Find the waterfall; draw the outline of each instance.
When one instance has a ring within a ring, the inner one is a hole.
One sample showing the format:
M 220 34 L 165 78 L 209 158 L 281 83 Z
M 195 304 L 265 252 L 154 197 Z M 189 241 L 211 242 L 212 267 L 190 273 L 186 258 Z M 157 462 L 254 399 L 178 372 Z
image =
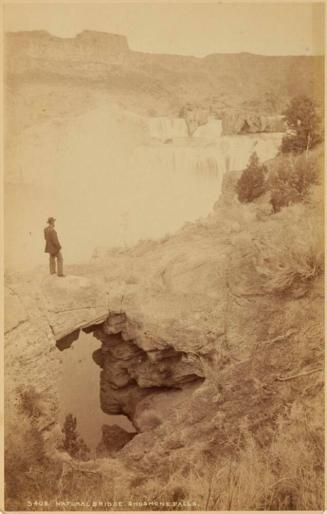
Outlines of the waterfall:
M 134 170 L 142 173 L 146 170 L 153 173 L 167 175 L 171 173 L 187 173 L 189 177 L 193 173 L 199 173 L 205 176 L 217 177 L 228 171 L 239 171 L 246 167 L 252 153 L 256 152 L 261 163 L 276 156 L 282 136 L 279 132 L 272 134 L 239 135 L 231 136 L 222 136 L 213 143 L 210 139 L 204 141 L 202 136 L 198 136 L 170 144 L 144 144 L 136 147 L 132 155 L 130 163 Z
M 223 136 L 214 141 L 199 137 L 176 140 L 168 144 L 153 141 L 136 147 L 131 155 L 129 166 L 132 176 L 127 185 L 133 193 L 133 213 L 129 221 L 129 231 L 133 234 L 146 234 L 150 236 L 154 236 L 178 229 L 187 221 L 193 221 L 208 214 L 220 195 L 224 173 L 245 169 L 251 155 L 255 150 L 258 155 L 260 162 L 273 158 L 277 153 L 281 140 L 282 134 L 256 134 L 252 135 Z
M 218 120 L 214 118 L 209 118 L 208 122 L 204 125 L 200 125 L 194 132 L 192 137 L 201 138 L 205 138 L 211 140 L 216 140 L 220 138 L 222 134 L 222 120 Z
M 189 175 L 193 172 L 199 172 L 204 175 L 213 176 L 217 178 L 218 173 L 223 173 L 226 169 L 225 156 L 216 145 L 207 146 L 179 145 L 178 144 L 164 145 L 156 144 L 158 145 L 141 145 L 136 148 L 132 155 L 131 165 L 134 169 L 143 172 L 147 171 L 157 174 L 169 175 L 171 173 L 187 174 Z
M 175 138 L 188 137 L 188 132 L 186 123 L 183 118 L 154 117 L 148 120 L 148 124 L 151 138 L 157 139 L 164 142 L 168 140 L 172 140 Z

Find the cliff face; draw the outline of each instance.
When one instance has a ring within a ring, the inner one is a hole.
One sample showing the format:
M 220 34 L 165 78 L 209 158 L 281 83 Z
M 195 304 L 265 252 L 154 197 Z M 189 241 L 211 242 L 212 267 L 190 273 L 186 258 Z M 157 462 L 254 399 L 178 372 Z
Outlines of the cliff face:
M 127 40 L 125 36 L 85 30 L 73 38 L 62 38 L 56 37 L 44 31 L 16 32 L 8 34 L 6 40 L 6 51 L 12 58 L 9 66 L 17 65 L 16 59 L 32 59 L 62 61 L 67 62 L 68 59 L 73 62 L 86 60 L 105 61 L 120 54 L 123 54 L 129 51 Z

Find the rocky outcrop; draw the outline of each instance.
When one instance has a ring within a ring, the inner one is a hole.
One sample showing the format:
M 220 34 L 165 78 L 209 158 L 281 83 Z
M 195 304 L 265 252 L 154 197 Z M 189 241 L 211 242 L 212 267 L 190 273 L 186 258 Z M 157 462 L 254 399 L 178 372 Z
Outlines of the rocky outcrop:
M 98 457 L 112 457 L 116 455 L 123 447 L 135 437 L 135 434 L 127 432 L 127 431 L 117 425 L 102 425 L 102 439 L 97 447 L 96 452 Z
M 212 105 L 205 106 L 209 102 L 204 102 L 204 106 L 199 106 L 185 105 L 180 111 L 180 116 L 185 119 L 188 129 L 189 135 L 196 137 L 213 137 L 216 139 L 222 135 L 251 134 L 264 132 L 268 133 L 281 132 L 286 132 L 286 125 L 284 116 L 278 114 L 272 115 L 265 114 L 259 110 L 245 110 L 232 108 L 228 109 L 217 109 Z
M 150 394 L 154 394 L 162 389 L 182 389 L 192 383 L 201 381 L 205 376 L 200 362 L 195 359 L 190 359 L 186 352 L 176 351 L 173 346 L 166 345 L 161 348 L 160 342 L 154 341 L 156 348 L 146 351 L 142 348 L 144 336 L 144 332 L 137 326 L 130 328 L 130 323 L 125 315 L 118 314 L 109 316 L 105 322 L 97 327 L 93 335 L 102 341 L 102 347 L 93 354 L 94 361 L 102 368 L 100 379 L 100 397 L 102 410 L 109 414 L 125 414 L 135 423 L 134 415 L 138 402 Z
M 247 134 L 265 132 L 285 132 L 286 128 L 285 120 L 282 115 L 264 115 L 256 112 L 236 110 L 230 110 L 222 114 L 222 125 L 224 134 Z

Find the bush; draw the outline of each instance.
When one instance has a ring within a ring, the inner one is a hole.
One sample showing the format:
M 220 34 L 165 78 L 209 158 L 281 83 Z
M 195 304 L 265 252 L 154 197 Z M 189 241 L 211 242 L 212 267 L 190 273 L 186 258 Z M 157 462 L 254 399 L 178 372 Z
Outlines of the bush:
M 89 460 L 90 451 L 84 441 L 79 435 L 77 431 L 77 422 L 76 418 L 72 414 L 68 414 L 65 419 L 64 425 L 62 431 L 64 435 L 63 448 L 70 456 L 79 460 Z
M 319 177 L 322 166 L 315 156 L 302 154 L 296 157 L 291 155 L 287 156 L 281 156 L 277 161 L 277 166 L 269 175 L 267 182 L 267 188 L 271 193 L 271 197 L 270 201 L 274 212 L 279 212 L 282 208 L 305 200 L 312 186 L 319 183 L 320 179 Z
M 296 297 L 303 296 L 310 288 L 314 278 L 322 274 L 324 269 L 324 249 L 322 221 L 319 213 L 315 213 L 301 204 L 290 208 L 273 218 L 270 223 L 265 223 L 265 229 L 255 236 L 253 242 L 253 255 L 256 272 L 262 280 L 264 290 L 270 294 L 291 294 Z
M 259 164 L 259 159 L 255 151 L 251 156 L 247 168 L 243 172 L 240 178 L 237 183 L 236 188 L 238 198 L 241 203 L 247 203 L 251 202 L 260 196 L 265 192 L 265 179 L 267 172 L 266 166 Z
M 285 135 L 282 140 L 281 149 L 281 153 L 290 153 L 288 152 L 299 153 L 310 150 L 315 147 L 318 143 L 322 141 L 322 132 L 320 127 L 321 123 L 316 111 L 315 106 L 311 99 L 303 95 L 301 95 L 292 99 L 292 100 L 287 108 L 283 113 L 285 115 L 287 124 L 290 130 L 290 133 Z
M 56 495 L 58 479 L 62 467 L 47 456 L 41 430 L 37 427 L 41 411 L 42 399 L 40 394 L 36 393 L 33 387 L 17 390 L 18 401 L 17 410 L 11 405 L 6 406 L 5 445 L 5 498 L 7 510 L 27 510 L 27 500 L 44 501 Z

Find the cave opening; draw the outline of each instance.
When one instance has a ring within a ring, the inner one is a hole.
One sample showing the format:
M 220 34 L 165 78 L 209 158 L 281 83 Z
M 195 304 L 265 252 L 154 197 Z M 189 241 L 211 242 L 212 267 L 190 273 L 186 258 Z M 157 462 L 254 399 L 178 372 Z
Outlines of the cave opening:
M 148 418 L 155 410 L 156 426 L 162 424 L 172 411 L 177 412 L 180 406 L 195 388 L 199 387 L 206 377 L 200 357 L 181 351 L 166 343 L 153 345 L 153 336 L 146 331 L 142 330 L 142 340 L 138 336 L 139 325 L 134 321 L 129 320 L 124 312 L 109 312 L 108 316 L 87 325 L 83 325 L 58 339 L 56 345 L 63 355 L 63 378 L 61 388 L 61 424 L 65 422 L 66 414 L 72 414 L 77 420 L 79 434 L 95 456 L 115 456 L 136 434 L 153 428 Z
M 61 350 L 62 366 L 62 379 L 59 387 L 60 413 L 60 423 L 63 428 L 67 415 L 72 414 L 76 419 L 77 423 L 76 430 L 79 436 L 83 439 L 93 456 L 97 455 L 101 448 L 102 440 L 108 436 L 113 425 L 120 427 L 125 432 L 135 435 L 136 431 L 134 426 L 126 416 L 121 414 L 115 415 L 105 413 L 101 408 L 100 401 L 100 370 L 91 356 L 99 347 L 99 342 L 92 333 L 78 329 L 56 342 L 57 348 Z

